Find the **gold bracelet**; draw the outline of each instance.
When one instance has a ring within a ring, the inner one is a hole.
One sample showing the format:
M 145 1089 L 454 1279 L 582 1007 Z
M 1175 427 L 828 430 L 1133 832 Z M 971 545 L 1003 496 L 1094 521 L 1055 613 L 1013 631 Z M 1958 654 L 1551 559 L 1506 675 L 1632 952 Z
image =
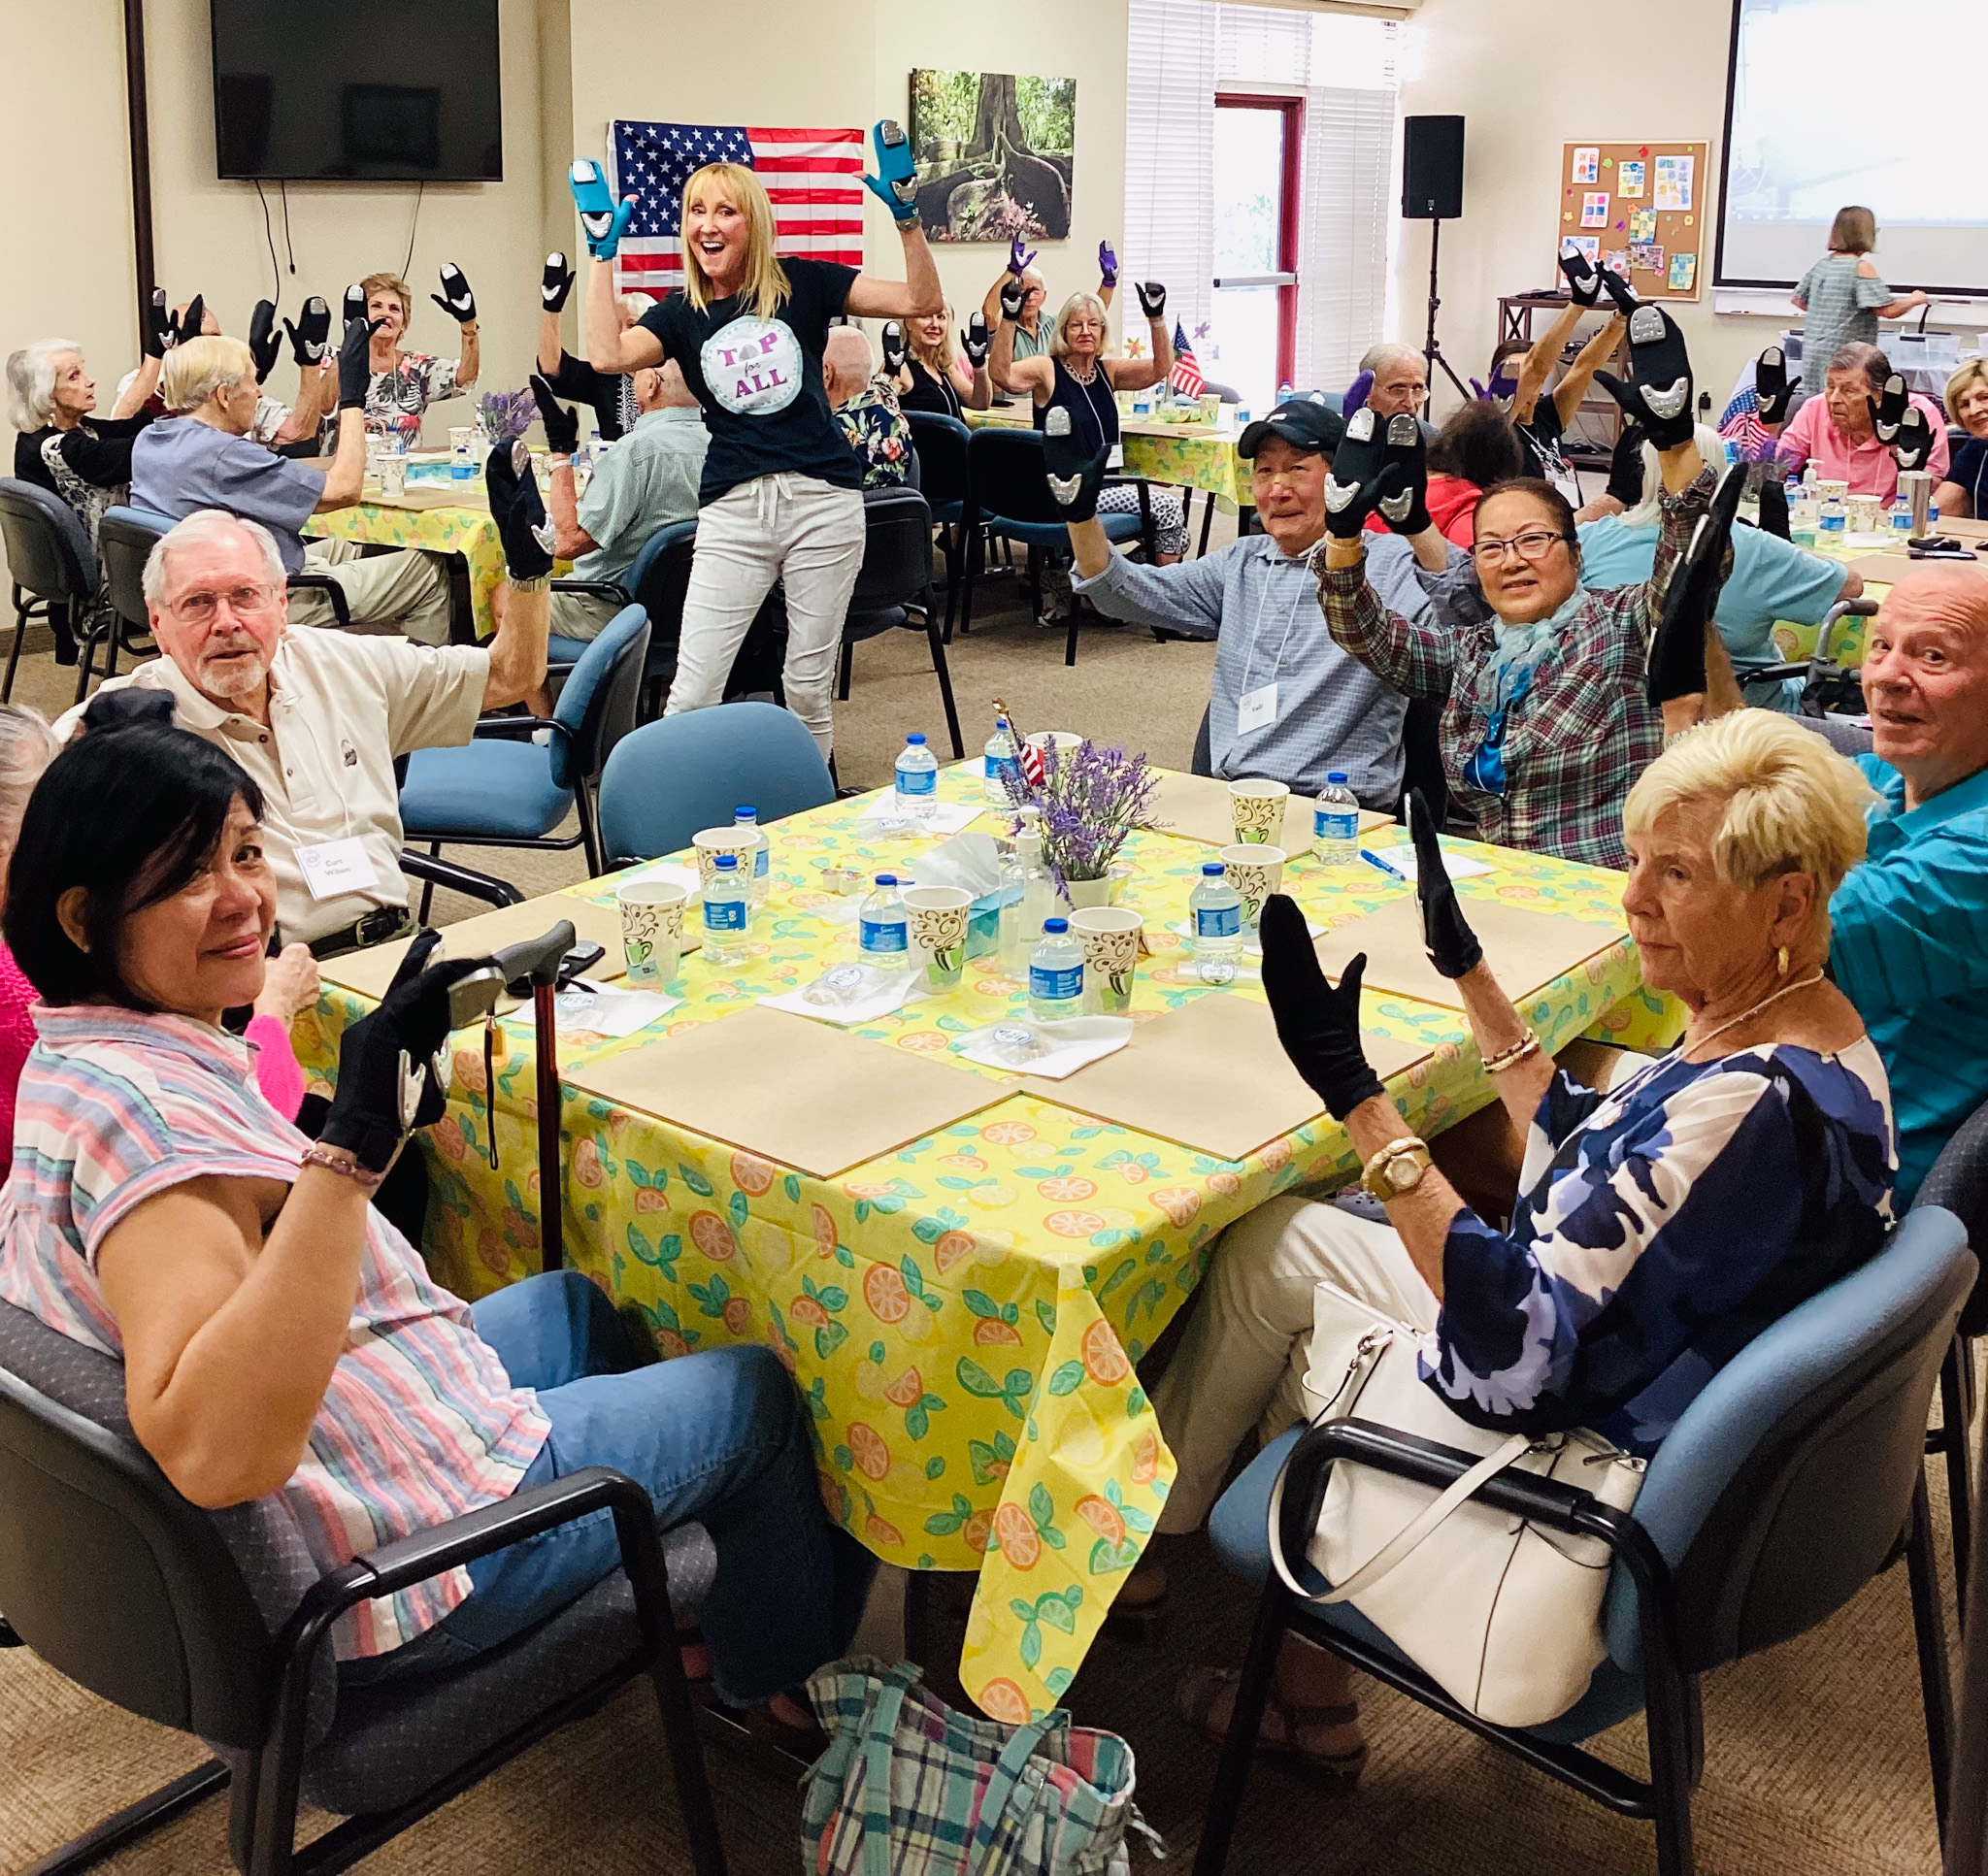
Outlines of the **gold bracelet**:
M 373 1172 L 359 1165 L 354 1156 L 347 1150 L 326 1146 L 320 1142 L 312 1144 L 301 1156 L 300 1166 L 315 1166 L 349 1179 L 370 1197 L 382 1183 L 384 1174 Z
M 1414 1149 L 1426 1147 L 1426 1142 L 1419 1136 L 1408 1135 L 1397 1138 L 1379 1149 L 1365 1161 L 1362 1175 L 1363 1179 L 1371 1177 L 1380 1166 L 1399 1155 Z
M 1486 1071 L 1495 1074 L 1515 1066 L 1540 1050 L 1541 1045 L 1537 1036 L 1529 1031 L 1521 1041 L 1505 1050 L 1483 1058 L 1482 1065 Z

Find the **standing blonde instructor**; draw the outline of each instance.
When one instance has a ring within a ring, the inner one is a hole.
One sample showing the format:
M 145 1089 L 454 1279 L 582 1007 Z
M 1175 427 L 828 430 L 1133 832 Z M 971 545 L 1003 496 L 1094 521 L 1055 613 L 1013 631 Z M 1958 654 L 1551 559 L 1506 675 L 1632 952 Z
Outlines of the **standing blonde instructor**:
M 839 314 L 910 319 L 942 310 L 938 272 L 918 225 L 910 148 L 899 126 L 885 119 L 873 131 L 879 175 L 864 180 L 893 214 L 905 247 L 906 280 L 882 280 L 840 264 L 778 257 L 776 217 L 764 185 L 751 170 L 729 162 L 708 165 L 689 176 L 682 197 L 681 235 L 685 283 L 624 331 L 615 322 L 612 262 L 633 213 L 634 198 L 615 204 L 598 165 L 583 158 L 573 165 L 572 183 L 592 256 L 585 318 L 589 361 L 597 371 L 630 373 L 676 359 L 704 411 L 711 442 L 703 473 L 695 551 L 668 714 L 717 705 L 736 653 L 775 579 L 782 580 L 790 631 L 783 677 L 786 705 L 811 730 L 825 756 L 833 750 L 832 683 L 844 620 L 865 548 L 862 468 L 834 420 L 823 382 L 822 357 L 831 320 Z

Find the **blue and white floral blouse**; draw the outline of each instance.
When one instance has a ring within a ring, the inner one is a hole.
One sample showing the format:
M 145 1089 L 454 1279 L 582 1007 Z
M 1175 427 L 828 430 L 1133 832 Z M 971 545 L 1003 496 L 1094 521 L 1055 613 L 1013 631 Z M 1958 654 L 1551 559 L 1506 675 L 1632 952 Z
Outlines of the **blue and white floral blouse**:
M 1452 1223 L 1444 1251 L 1443 1303 L 1434 1354 L 1423 1357 L 1424 1377 L 1465 1420 L 1480 1427 L 1541 1434 L 1587 1426 L 1640 1456 L 1651 1454 L 1704 1386 L 1753 1335 L 1874 1254 L 1888 1230 L 1897 1163 L 1888 1084 L 1875 1047 L 1866 1037 L 1836 1055 L 1781 1044 L 1692 1065 L 1675 1052 L 1639 1070 L 1604 1096 L 1559 1075 L 1543 1096 L 1530 1129 L 1512 1227 L 1502 1234 L 1466 1208 Z

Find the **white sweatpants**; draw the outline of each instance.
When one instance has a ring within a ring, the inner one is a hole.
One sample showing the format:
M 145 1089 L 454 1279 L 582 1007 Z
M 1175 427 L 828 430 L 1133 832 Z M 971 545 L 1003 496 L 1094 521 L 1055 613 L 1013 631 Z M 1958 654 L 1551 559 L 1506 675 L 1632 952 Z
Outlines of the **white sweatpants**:
M 803 475 L 781 473 L 753 478 L 700 510 L 678 662 L 665 714 L 672 715 L 719 704 L 739 646 L 777 577 L 783 582 L 789 636 L 782 678 L 787 708 L 811 730 L 825 758 L 833 747 L 833 685 L 844 624 L 864 553 L 867 521 L 861 494 Z
M 1219 1238 L 1182 1342 L 1153 1395 L 1153 1404 L 1179 1469 L 1158 1525 L 1162 1531 L 1179 1533 L 1199 1528 L 1221 1491 L 1232 1456 L 1253 1425 L 1266 1442 L 1307 1416 L 1301 1382 L 1308 1368 L 1315 1285 L 1321 1278 L 1395 1319 L 1427 1329 L 1435 1326 L 1441 1304 L 1394 1229 L 1335 1206 L 1289 1196 L 1272 1200 L 1228 1229 Z

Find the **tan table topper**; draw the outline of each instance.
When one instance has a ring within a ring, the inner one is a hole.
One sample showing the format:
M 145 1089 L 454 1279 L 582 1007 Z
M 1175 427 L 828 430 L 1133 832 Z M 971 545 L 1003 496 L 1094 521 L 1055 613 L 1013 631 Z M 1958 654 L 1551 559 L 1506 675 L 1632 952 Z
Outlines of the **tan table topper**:
M 1224 847 L 1236 841 L 1228 782 L 1185 773 L 1164 773 L 1154 796 L 1153 830 Z M 1307 857 L 1311 852 L 1313 797 L 1294 795 L 1287 801 L 1282 848 L 1292 860 Z M 1390 815 L 1362 808 L 1359 820 L 1360 836 L 1390 822 Z
M 443 943 L 435 958 L 462 959 L 487 955 L 506 946 L 541 937 L 561 919 L 573 922 L 578 938 L 602 944 L 605 956 L 583 974 L 599 982 L 624 976 L 626 968 L 618 907 L 598 905 L 580 899 L 553 893 L 444 927 Z M 324 961 L 319 968 L 324 979 L 377 1001 L 381 999 L 413 941 L 412 938 Z

